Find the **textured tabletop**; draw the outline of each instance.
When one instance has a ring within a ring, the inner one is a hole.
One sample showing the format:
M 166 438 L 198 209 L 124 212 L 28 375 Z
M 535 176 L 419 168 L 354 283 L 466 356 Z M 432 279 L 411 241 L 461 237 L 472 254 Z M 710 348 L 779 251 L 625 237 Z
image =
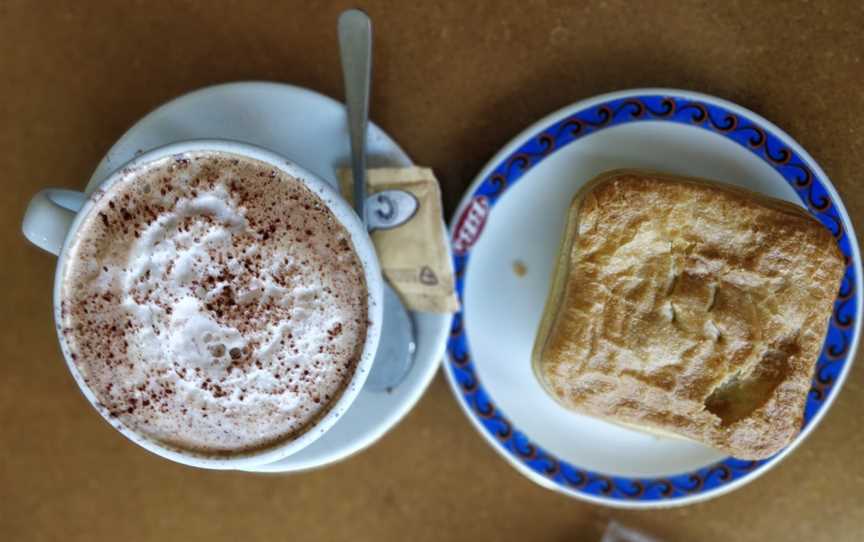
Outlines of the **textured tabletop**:
M 126 441 L 99 418 L 78 391 L 61 358 L 51 321 L 51 289 L 55 259 L 24 242 L 18 228 L 28 197 L 45 185 L 81 187 L 107 149 L 135 120 L 165 100 L 211 83 L 248 79 L 291 82 L 340 99 L 342 92 L 335 31 L 336 17 L 349 3 L 253 0 L 113 1 L 0 0 L 0 167 L 2 187 L 0 357 L 0 540 L 33 540 L 369 540 L 598 540 L 610 518 L 668 540 L 791 540 L 859 540 L 864 526 L 864 367 L 859 359 L 835 404 L 811 437 L 774 470 L 738 491 L 706 503 L 665 511 L 623 512 L 574 501 L 536 486 L 507 465 L 470 427 L 440 374 L 410 416 L 371 449 L 330 468 L 288 476 L 198 471 L 169 463 Z M 376 26 L 373 117 L 418 163 L 434 167 L 442 183 L 447 217 L 474 175 L 500 147 L 527 125 L 559 107 L 602 92 L 633 87 L 659 86 L 688 88 L 728 98 L 769 118 L 797 139 L 823 167 L 842 195 L 854 222 L 864 224 L 864 192 L 859 171 L 864 148 L 864 39 L 864 8 L 860 2 L 541 2 L 504 0 L 471 2 L 363 1 Z

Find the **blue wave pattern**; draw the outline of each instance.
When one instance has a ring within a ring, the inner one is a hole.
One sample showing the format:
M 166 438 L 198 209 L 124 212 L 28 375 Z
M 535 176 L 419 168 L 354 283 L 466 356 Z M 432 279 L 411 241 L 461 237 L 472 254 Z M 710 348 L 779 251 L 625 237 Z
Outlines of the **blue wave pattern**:
M 583 110 L 544 129 L 497 165 L 471 196 L 487 198 L 490 207 L 529 170 L 555 151 L 580 138 L 608 127 L 632 122 L 661 121 L 700 127 L 730 139 L 767 162 L 790 184 L 809 211 L 831 231 L 846 258 L 847 268 L 835 305 L 825 342 L 816 367 L 804 414 L 803 429 L 824 405 L 849 358 L 855 319 L 858 313 L 855 295 L 859 280 L 855 273 L 850 243 L 841 219 L 823 182 L 803 159 L 766 128 L 741 115 L 716 105 L 673 96 L 647 95 L 608 101 Z M 592 496 L 614 500 L 667 501 L 714 490 L 751 474 L 772 460 L 749 461 L 730 458 L 694 471 L 662 478 L 631 478 L 610 476 L 580 468 L 560 460 L 533 443 L 511 423 L 484 390 L 476 374 L 463 324 L 463 315 L 461 311 L 453 317 L 448 345 L 449 361 L 448 367 L 462 391 L 462 398 L 482 424 L 498 443 L 525 466 L 565 488 Z M 470 256 L 470 247 L 462 254 L 454 254 L 457 293 L 463 306 L 464 276 Z

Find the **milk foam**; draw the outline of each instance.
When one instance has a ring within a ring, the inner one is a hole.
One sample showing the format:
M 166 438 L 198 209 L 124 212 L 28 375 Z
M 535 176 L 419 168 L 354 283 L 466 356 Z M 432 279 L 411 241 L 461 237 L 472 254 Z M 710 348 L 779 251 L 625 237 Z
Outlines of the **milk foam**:
M 202 153 L 164 159 L 129 173 L 97 202 L 82 226 L 64 272 L 62 325 L 75 363 L 104 408 L 138 432 L 168 445 L 205 452 L 227 453 L 258 448 L 296 436 L 327 411 L 352 377 L 366 334 L 366 290 L 361 266 L 345 230 L 319 198 L 301 183 L 267 164 L 223 153 Z

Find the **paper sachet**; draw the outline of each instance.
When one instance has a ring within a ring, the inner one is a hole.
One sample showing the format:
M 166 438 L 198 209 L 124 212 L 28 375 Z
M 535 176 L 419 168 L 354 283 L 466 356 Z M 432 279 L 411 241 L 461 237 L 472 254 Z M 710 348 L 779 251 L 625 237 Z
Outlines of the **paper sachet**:
M 448 238 L 442 216 L 441 191 L 432 169 L 417 167 L 403 168 L 375 168 L 367 171 L 367 197 L 366 213 L 372 239 L 377 251 L 383 274 L 398 293 L 409 310 L 442 313 L 456 312 L 459 306 L 454 290 L 454 274 L 448 246 Z M 343 196 L 353 205 L 353 178 L 350 168 L 337 171 Z

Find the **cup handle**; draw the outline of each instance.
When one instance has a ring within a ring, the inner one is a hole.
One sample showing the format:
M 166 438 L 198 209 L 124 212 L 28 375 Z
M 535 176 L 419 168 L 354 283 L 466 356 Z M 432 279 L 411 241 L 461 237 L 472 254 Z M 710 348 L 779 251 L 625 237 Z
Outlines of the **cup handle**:
M 58 256 L 62 248 L 67 234 L 78 212 L 87 200 L 87 196 L 83 192 L 61 189 L 46 189 L 39 192 L 31 199 L 24 216 L 22 223 L 22 232 L 31 243 Z

